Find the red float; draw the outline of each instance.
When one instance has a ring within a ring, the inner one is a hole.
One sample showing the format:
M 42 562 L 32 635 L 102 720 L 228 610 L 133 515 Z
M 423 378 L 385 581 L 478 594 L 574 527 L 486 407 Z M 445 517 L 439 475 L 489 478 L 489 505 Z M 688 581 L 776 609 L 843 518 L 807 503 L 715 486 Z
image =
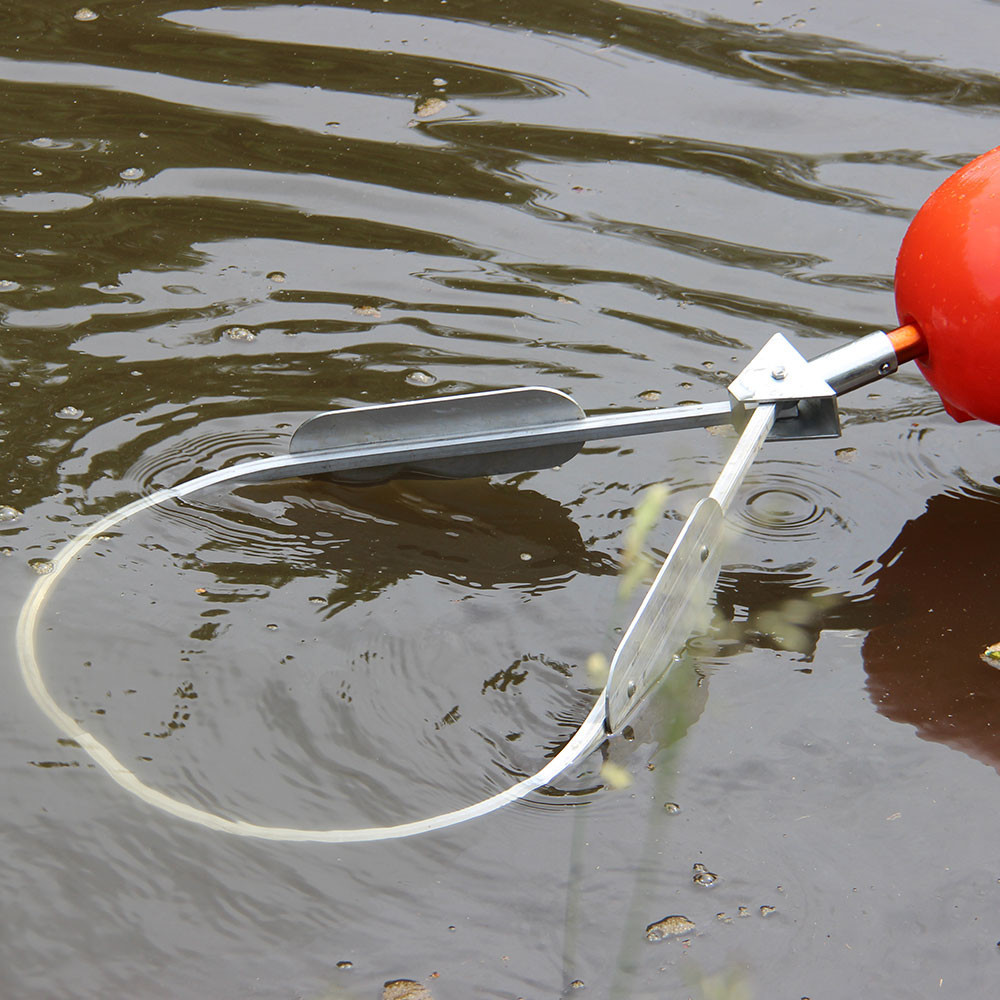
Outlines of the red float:
M 894 343 L 906 341 L 924 375 L 939 393 L 949 414 L 960 421 L 976 418 L 1000 425 L 1000 146 L 972 161 L 945 181 L 924 204 L 911 223 L 900 248 L 895 275 L 896 312 L 903 327 L 893 333 Z M 920 337 L 903 331 L 914 326 Z

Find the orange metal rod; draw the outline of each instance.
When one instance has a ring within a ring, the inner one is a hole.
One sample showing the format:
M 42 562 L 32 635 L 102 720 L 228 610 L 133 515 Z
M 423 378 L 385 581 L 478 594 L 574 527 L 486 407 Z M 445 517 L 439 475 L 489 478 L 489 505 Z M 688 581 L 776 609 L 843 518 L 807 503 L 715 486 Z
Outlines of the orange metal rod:
M 915 325 L 907 324 L 887 333 L 894 350 L 899 364 L 925 356 L 927 352 L 927 344 L 919 330 Z

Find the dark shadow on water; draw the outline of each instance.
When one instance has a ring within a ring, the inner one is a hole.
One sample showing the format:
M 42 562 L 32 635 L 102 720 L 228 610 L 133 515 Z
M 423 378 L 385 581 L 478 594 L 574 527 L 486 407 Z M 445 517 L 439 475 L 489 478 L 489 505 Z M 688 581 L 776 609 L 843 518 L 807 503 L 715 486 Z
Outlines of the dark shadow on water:
M 875 560 L 866 582 L 870 587 L 863 596 L 833 595 L 809 584 L 806 574 L 791 572 L 780 574 L 738 573 L 725 576 L 719 590 L 720 639 L 734 651 L 754 645 L 798 652 L 802 659 L 796 669 L 808 673 L 818 668 L 813 659 L 822 629 L 866 630 L 862 651 L 868 693 L 878 711 L 892 721 L 912 726 L 921 738 L 953 747 L 1000 771 L 1000 669 L 981 658 L 985 648 L 1000 640 L 1000 561 L 997 556 L 1000 533 L 1000 494 L 971 489 L 934 495 L 920 515 L 906 523 L 891 546 Z M 737 607 L 750 610 L 733 615 Z
M 893 721 L 912 725 L 923 739 L 949 744 L 1000 771 L 1000 669 L 981 660 L 984 648 L 1000 640 L 1000 561 L 997 556 L 1000 533 L 1000 496 L 971 490 L 960 493 L 947 492 L 931 498 L 924 513 L 905 525 L 893 545 L 879 558 L 873 602 L 874 623 L 863 646 L 868 691 L 879 712 Z
M 337 485 L 317 479 L 242 487 L 238 495 L 263 509 L 281 510 L 268 529 L 283 540 L 276 552 L 301 542 L 309 545 L 310 573 L 337 580 L 324 613 L 331 616 L 346 606 L 374 599 L 394 583 L 418 573 L 459 584 L 469 591 L 506 586 L 523 590 L 526 596 L 561 587 L 575 573 L 597 576 L 617 574 L 615 556 L 589 548 L 568 510 L 555 500 L 511 483 L 493 483 L 484 479 L 453 481 L 424 480 L 363 487 Z M 211 542 L 202 552 L 202 560 L 223 582 L 239 582 L 246 566 L 211 558 Z M 279 586 L 302 572 L 281 559 L 268 558 L 270 566 L 255 565 L 254 574 L 269 571 L 271 585 Z M 215 515 L 235 524 L 245 515 L 229 511 Z

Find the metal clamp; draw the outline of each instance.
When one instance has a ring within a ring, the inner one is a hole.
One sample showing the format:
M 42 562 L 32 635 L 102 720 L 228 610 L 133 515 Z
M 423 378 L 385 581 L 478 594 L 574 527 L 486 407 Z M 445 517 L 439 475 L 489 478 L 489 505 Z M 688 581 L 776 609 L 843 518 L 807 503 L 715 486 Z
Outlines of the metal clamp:
M 876 380 L 894 372 L 898 363 L 895 351 L 889 338 L 884 332 L 877 332 L 807 362 L 780 332 L 775 334 L 729 386 L 733 422 L 740 430 L 746 425 L 752 412 L 761 404 L 775 403 L 777 415 L 768 440 L 840 437 L 841 432 L 837 396 L 852 389 Z

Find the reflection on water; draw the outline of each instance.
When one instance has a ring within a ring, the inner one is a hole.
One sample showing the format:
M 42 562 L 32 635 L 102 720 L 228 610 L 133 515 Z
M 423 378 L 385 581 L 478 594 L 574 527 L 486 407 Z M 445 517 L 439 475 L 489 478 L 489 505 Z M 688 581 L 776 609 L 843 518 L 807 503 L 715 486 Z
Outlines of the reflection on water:
M 887 0 L 801 8 L 786 0 L 721 0 L 709 10 L 591 0 L 402 0 L 304 4 L 94 4 L 15 1 L 4 14 L 0 151 L 0 567 L 0 611 L 9 621 L 59 544 L 131 497 L 240 459 L 280 451 L 305 416 L 335 407 L 539 382 L 571 393 L 589 410 L 713 399 L 779 326 L 808 354 L 892 321 L 891 266 L 908 217 L 950 169 L 991 144 L 999 101 L 992 6 L 961 0 L 943 25 L 938 4 L 917 0 L 903 19 Z M 676 911 L 699 927 L 685 955 L 722 982 L 738 962 L 761 995 L 929 991 L 918 971 L 934 946 L 953 995 L 974 995 L 982 954 L 973 932 L 974 871 L 993 865 L 987 813 L 996 790 L 939 748 L 888 717 L 996 765 L 989 734 L 990 667 L 968 658 L 995 640 L 974 531 L 992 532 L 991 429 L 951 426 L 916 372 L 845 399 L 845 441 L 776 444 L 755 469 L 735 518 L 745 529 L 721 588 L 722 644 L 699 646 L 626 739 L 604 751 L 633 781 L 615 790 L 593 773 L 476 826 L 400 847 L 331 852 L 231 843 L 151 815 L 97 775 L 11 681 L 2 717 L 7 858 L 0 889 L 19 908 L 0 944 L 0 991 L 6 996 L 377 996 L 385 981 L 425 981 L 437 996 L 556 996 L 580 979 L 596 994 L 658 997 L 689 985 L 678 941 L 647 946 L 642 929 Z M 535 769 L 573 733 L 594 698 L 586 657 L 610 650 L 629 613 L 613 597 L 623 530 L 644 487 L 663 480 L 673 491 L 651 554 L 663 556 L 682 518 L 716 475 L 729 440 L 690 432 L 588 448 L 560 470 L 488 482 L 397 484 L 366 490 L 296 480 L 249 487 L 152 512 L 86 552 L 54 599 L 41 635 L 47 678 L 67 706 L 153 784 L 212 809 L 270 819 L 398 820 L 475 798 Z M 966 823 L 959 860 L 942 820 L 921 817 L 920 855 L 937 850 L 950 882 L 935 882 L 901 822 L 888 847 L 877 822 L 947 795 Z M 864 866 L 924 895 L 891 905 L 841 891 L 873 882 Z M 931 941 L 909 920 L 928 898 L 946 899 L 958 918 Z M 690 875 L 696 862 L 721 873 L 711 909 Z M 774 904 L 777 884 L 789 890 L 767 922 L 713 919 Z M 823 763 L 822 799 L 808 802 L 812 755 Z M 883 716 L 866 713 L 864 669 Z M 838 763 L 878 738 L 880 754 Z M 848 943 L 859 979 L 842 968 Z
M 1000 734 L 997 721 L 1000 702 L 1000 671 L 980 658 L 986 647 L 1000 640 L 1000 609 L 997 604 L 1000 570 L 991 545 L 1000 530 L 1000 495 L 968 490 L 933 496 L 920 516 L 908 522 L 874 569 L 873 618 L 876 624 L 867 635 L 863 649 L 868 691 L 878 710 L 894 721 L 909 724 L 925 739 L 947 743 L 1000 771 Z

